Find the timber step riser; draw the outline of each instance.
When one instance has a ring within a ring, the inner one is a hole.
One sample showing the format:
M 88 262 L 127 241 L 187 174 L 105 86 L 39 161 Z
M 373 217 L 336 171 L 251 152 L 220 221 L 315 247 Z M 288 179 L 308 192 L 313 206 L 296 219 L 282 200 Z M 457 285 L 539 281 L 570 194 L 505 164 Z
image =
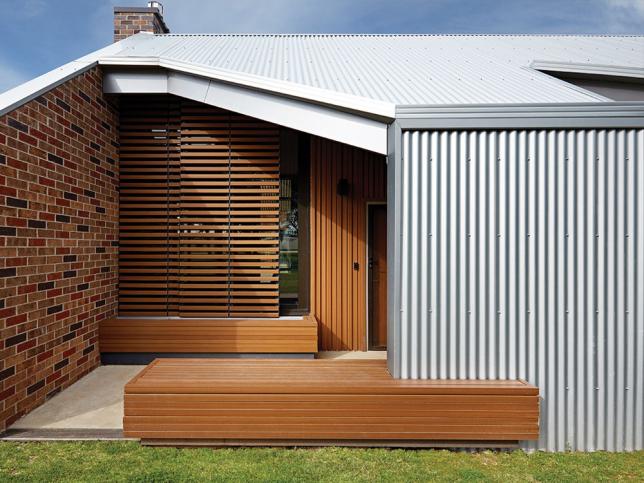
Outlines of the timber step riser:
M 299 319 L 160 319 L 115 318 L 102 321 L 99 326 L 99 345 L 102 353 L 258 353 L 277 354 L 318 353 L 318 323 L 313 317 L 306 316 Z

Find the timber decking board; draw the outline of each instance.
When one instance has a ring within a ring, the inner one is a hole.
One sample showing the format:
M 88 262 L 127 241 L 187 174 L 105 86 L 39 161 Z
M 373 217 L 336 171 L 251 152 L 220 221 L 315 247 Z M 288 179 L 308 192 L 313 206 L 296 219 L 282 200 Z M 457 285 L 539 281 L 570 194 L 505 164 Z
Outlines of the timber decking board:
M 102 353 L 147 353 L 152 352 L 165 353 L 317 353 L 317 322 L 312 317 L 306 316 L 298 319 L 162 319 L 113 318 L 101 321 L 99 325 L 99 345 Z
M 394 380 L 388 373 L 385 360 L 295 360 L 157 359 L 125 386 L 125 436 L 147 439 L 324 440 L 494 440 L 513 441 L 539 438 L 539 390 L 523 381 L 435 380 Z

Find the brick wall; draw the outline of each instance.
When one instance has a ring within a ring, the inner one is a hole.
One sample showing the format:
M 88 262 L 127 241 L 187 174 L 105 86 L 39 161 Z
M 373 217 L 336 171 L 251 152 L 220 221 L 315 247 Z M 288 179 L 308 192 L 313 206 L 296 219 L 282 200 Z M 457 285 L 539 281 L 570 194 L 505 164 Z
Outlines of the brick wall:
M 114 42 L 122 40 L 130 36 L 140 32 L 161 33 L 168 33 L 169 31 L 158 9 L 154 8 L 120 7 L 114 7 Z
M 72 79 L 0 118 L 0 320 L 0 431 L 51 396 L 98 366 L 97 325 L 99 320 L 115 315 L 117 291 L 118 181 L 117 164 L 118 116 L 103 96 L 101 71 L 96 68 Z

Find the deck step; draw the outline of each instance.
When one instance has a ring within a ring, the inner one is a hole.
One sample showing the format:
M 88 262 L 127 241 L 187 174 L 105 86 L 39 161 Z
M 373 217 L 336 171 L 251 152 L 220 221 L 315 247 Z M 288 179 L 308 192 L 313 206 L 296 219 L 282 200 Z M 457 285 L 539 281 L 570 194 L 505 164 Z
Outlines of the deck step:
M 101 321 L 99 328 L 99 345 L 102 353 L 276 353 L 280 354 L 295 353 L 317 353 L 317 321 L 312 317 L 306 316 L 301 318 L 249 319 L 202 319 L 160 318 L 150 319 L 128 318 L 114 318 Z
M 179 359 L 157 359 L 125 386 L 124 436 L 146 440 L 257 441 L 445 441 L 513 441 L 538 439 L 539 430 L 539 397 L 537 388 L 519 380 L 501 381 L 457 380 L 398 380 L 391 377 L 383 360 Z

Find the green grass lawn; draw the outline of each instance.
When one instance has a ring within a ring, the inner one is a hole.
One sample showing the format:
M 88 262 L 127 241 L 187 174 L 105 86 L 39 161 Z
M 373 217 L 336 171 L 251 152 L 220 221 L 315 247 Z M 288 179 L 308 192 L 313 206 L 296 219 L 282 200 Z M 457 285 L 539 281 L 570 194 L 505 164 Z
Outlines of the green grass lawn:
M 279 277 L 280 291 L 281 293 L 298 294 L 298 283 L 299 275 L 297 271 L 291 271 L 287 272 L 281 272 Z
M 2 442 L 0 446 L 0 481 L 139 481 L 143 482 L 158 481 L 326 481 L 330 482 L 351 481 L 553 481 L 644 481 L 644 452 L 626 453 L 566 453 L 560 454 L 512 452 L 508 453 L 482 452 L 473 454 L 447 451 L 328 448 L 316 449 L 275 449 L 253 448 L 229 449 L 183 449 L 142 447 L 135 442 L 12 443 Z

